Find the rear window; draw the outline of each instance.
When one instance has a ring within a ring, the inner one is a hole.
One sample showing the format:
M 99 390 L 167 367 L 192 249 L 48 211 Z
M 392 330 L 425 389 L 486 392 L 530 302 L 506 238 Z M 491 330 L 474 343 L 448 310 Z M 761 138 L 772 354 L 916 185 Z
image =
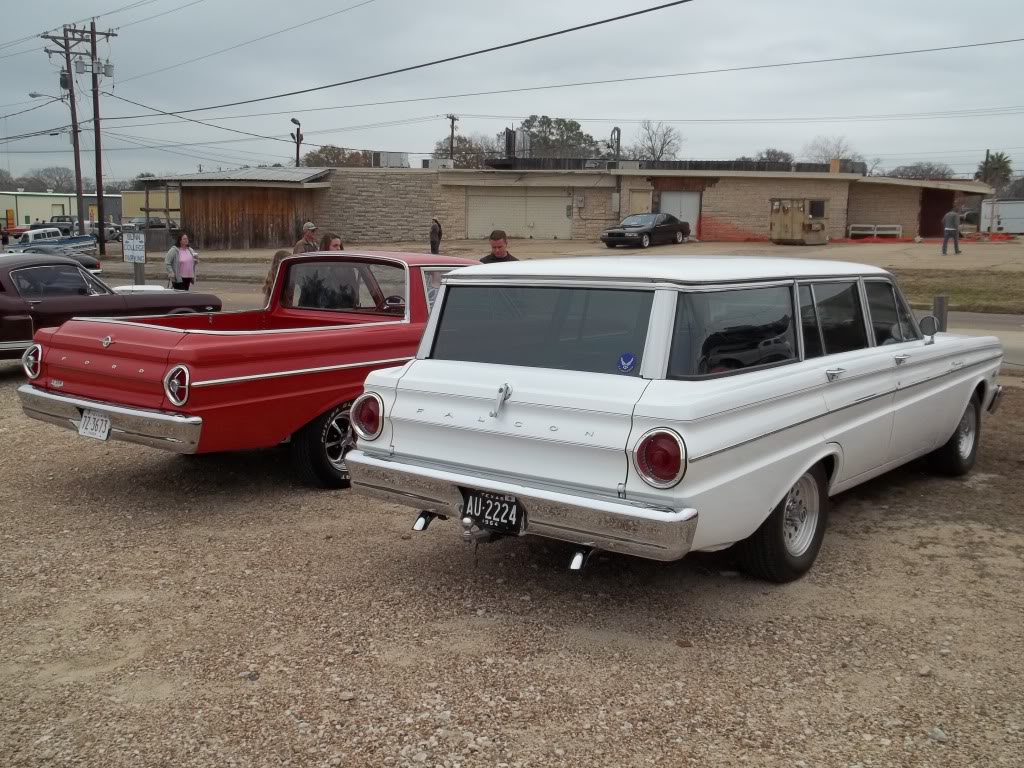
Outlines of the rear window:
M 431 357 L 435 359 L 497 364 L 632 376 L 639 376 L 654 292 L 619 289 L 556 287 L 456 286 L 449 285 L 434 340 Z
M 287 280 L 281 296 L 282 307 L 349 312 L 353 311 L 404 314 L 406 302 L 406 281 L 404 268 L 398 265 L 351 262 L 316 261 L 292 264 L 288 271 Z

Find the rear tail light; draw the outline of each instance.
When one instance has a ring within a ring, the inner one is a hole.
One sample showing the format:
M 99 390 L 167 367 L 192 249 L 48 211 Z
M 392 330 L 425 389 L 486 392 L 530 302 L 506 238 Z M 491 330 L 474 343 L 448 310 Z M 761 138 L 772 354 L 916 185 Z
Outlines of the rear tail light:
M 360 438 L 368 441 L 373 440 L 380 436 L 383 428 L 383 403 L 380 397 L 374 393 L 364 393 L 353 404 L 351 412 L 351 425 Z
M 686 469 L 686 449 L 682 438 L 672 430 L 664 428 L 656 428 L 645 433 L 635 447 L 633 458 L 635 468 L 645 482 L 655 488 L 669 488 L 675 486 L 684 476 Z
M 42 347 L 38 344 L 33 344 L 23 353 L 22 360 L 23 369 L 29 379 L 34 380 L 38 378 L 41 372 Z
M 187 401 L 189 396 L 190 382 L 190 373 L 188 368 L 183 365 L 177 365 L 170 370 L 164 378 L 164 391 L 169 401 L 176 406 L 183 406 Z

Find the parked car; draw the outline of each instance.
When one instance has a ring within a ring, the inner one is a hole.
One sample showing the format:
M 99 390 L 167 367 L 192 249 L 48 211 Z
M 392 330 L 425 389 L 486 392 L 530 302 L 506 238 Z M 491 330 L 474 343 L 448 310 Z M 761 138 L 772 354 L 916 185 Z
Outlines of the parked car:
M 22 360 L 30 382 L 18 389 L 26 415 L 71 429 L 88 438 L 123 440 L 180 453 L 208 453 L 273 447 L 287 441 L 298 474 L 308 482 L 337 488 L 349 484 L 345 455 L 351 444 L 348 413 L 368 371 L 412 358 L 429 316 L 432 297 L 443 273 L 478 262 L 442 256 L 349 252 L 317 253 L 283 259 L 266 309 L 184 317 L 136 318 L 129 320 L 77 320 L 35 333 L 35 343 Z
M 52 215 L 48 222 L 34 224 L 30 226 L 33 228 L 41 228 L 46 227 L 59 229 L 63 235 L 82 234 L 86 234 L 78 231 L 78 217 L 73 215 Z
M 122 231 L 142 231 L 148 228 L 166 229 L 168 226 L 168 219 L 161 217 L 148 217 L 143 216 L 131 218 L 122 225 Z M 170 219 L 170 228 L 172 231 L 180 229 L 177 222 Z
M 671 214 L 664 213 L 650 214 L 637 214 L 628 216 L 617 226 L 604 231 L 599 238 L 611 249 L 618 245 L 636 246 L 646 248 L 653 244 L 674 242 L 680 245 L 690 236 L 690 223 L 681 221 Z
M 46 256 L 57 256 L 71 259 L 76 261 L 94 275 L 102 275 L 101 263 L 97 258 L 64 246 L 52 245 L 33 245 L 22 248 L 18 253 L 27 254 L 34 254 Z
M 595 549 L 666 561 L 735 545 L 736 556 L 750 574 L 780 583 L 795 579 L 811 568 L 823 540 L 832 496 L 923 455 L 943 474 L 965 474 L 976 462 L 983 411 L 995 411 L 1002 392 L 996 380 L 1003 354 L 998 338 L 938 334 L 934 317 L 917 323 L 891 274 L 871 266 L 799 259 L 661 258 L 537 260 L 469 268 L 449 275 L 438 298 L 437 322 L 428 329 L 412 362 L 372 372 L 351 411 L 358 446 L 347 457 L 354 491 L 421 511 L 412 528 L 423 531 L 435 518 L 456 518 L 467 541 L 528 534 L 576 544 L 571 566 L 579 569 Z
M 167 313 L 218 312 L 222 305 L 220 298 L 210 294 L 167 290 L 161 292 L 132 295 L 111 288 L 72 259 L 38 254 L 15 254 L 0 257 L 0 359 L 16 359 L 32 346 L 34 332 L 51 333 L 59 326 L 72 318 L 92 316 L 113 317 L 121 316 L 162 315 Z
M 46 227 L 24 231 L 16 241 L 11 243 L 7 250 L 17 252 L 34 245 L 51 245 L 60 246 L 80 251 L 88 251 L 96 249 L 96 240 L 90 235 L 75 235 L 67 236 L 62 234 L 60 229 L 53 227 Z

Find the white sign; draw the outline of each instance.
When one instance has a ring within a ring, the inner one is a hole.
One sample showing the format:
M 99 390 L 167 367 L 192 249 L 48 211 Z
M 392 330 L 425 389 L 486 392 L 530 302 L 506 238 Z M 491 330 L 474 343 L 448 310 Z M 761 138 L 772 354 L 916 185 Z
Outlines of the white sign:
M 146 261 L 145 232 L 124 232 L 122 240 L 123 261 L 126 263 L 139 263 L 144 264 Z

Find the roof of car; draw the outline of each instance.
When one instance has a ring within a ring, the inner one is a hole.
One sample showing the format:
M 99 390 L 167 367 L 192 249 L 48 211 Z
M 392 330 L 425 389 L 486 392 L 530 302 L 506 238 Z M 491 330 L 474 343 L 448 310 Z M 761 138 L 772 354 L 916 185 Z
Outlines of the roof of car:
M 889 274 L 884 270 L 873 266 L 847 262 L 791 258 L 722 256 L 627 256 L 542 259 L 471 266 L 450 275 L 454 279 L 491 277 L 522 278 L 583 278 L 693 283 L 740 282 L 791 278 L 834 277 Z
M 69 264 L 76 266 L 81 266 L 76 260 L 67 257 L 44 254 L 27 254 L 9 253 L 7 254 L 0 254 L 0 268 L 13 269 L 29 266 L 43 266 Z
M 478 263 L 478 260 L 447 256 L 402 252 L 344 250 L 342 251 L 320 251 L 294 255 L 304 257 L 317 257 L 321 258 L 325 256 L 379 258 L 389 260 L 399 260 L 410 266 L 447 266 L 464 267 Z

